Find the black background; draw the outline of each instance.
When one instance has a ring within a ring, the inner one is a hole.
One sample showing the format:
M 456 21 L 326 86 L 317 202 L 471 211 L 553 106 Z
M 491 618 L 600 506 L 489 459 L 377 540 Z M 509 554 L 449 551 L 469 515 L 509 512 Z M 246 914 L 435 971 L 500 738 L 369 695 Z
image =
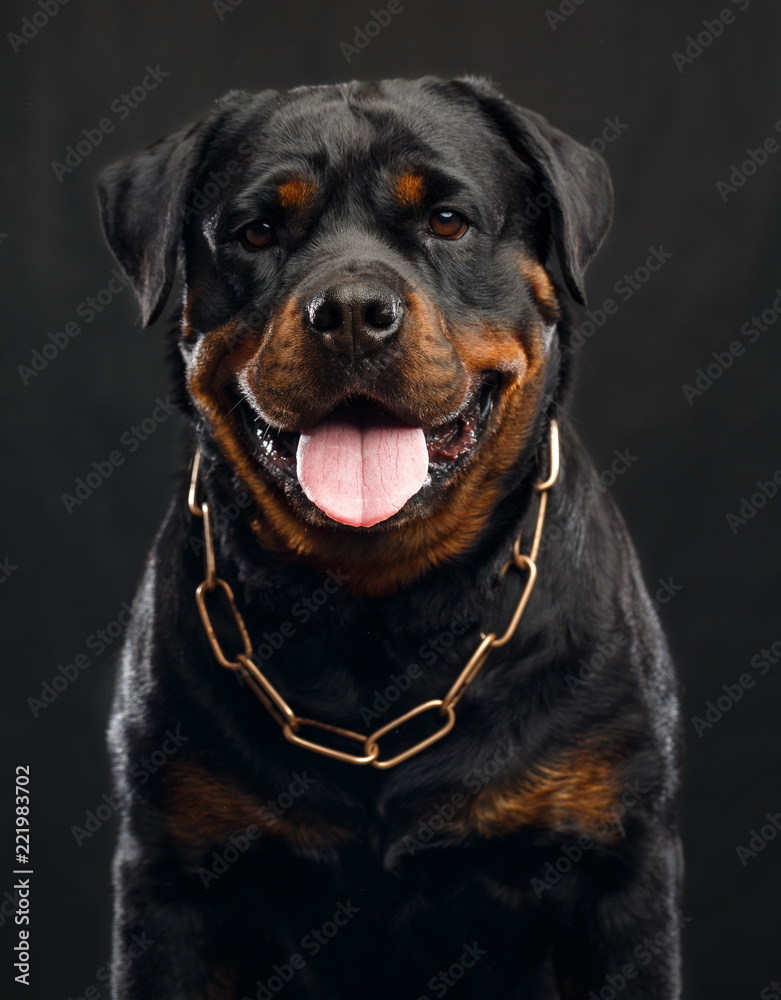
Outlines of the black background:
M 770 0 L 712 0 L 660 4 L 585 0 L 552 29 L 541 2 L 403 0 L 403 10 L 348 64 L 340 47 L 369 19 L 370 2 L 273 4 L 247 0 L 220 16 L 209 0 L 183 2 L 71 0 L 17 52 L 1 38 L 4 181 L 0 252 L 3 285 L 3 537 L 0 555 L 13 570 L 2 582 L 3 728 L 14 744 L 4 757 L 0 794 L 3 836 L 10 834 L 13 765 L 29 762 L 33 777 L 33 983 L 28 991 L 12 982 L 13 921 L 2 918 L 1 994 L 76 1000 L 91 985 L 108 996 L 96 974 L 109 956 L 109 867 L 116 817 L 78 846 L 72 832 L 110 789 L 103 738 L 114 672 L 110 650 L 102 654 L 35 719 L 27 702 L 113 620 L 131 596 L 181 462 L 182 429 L 173 416 L 132 454 L 119 440 L 167 395 L 162 330 L 141 330 L 133 294 L 123 290 L 91 323 L 78 322 L 77 305 L 107 286 L 114 265 L 99 230 L 93 185 L 99 168 L 201 115 L 223 91 L 395 76 L 490 74 L 514 101 L 535 109 L 586 144 L 601 135 L 607 117 L 625 126 L 604 151 L 616 183 L 617 215 L 607 242 L 588 274 L 591 309 L 612 296 L 621 306 L 581 349 L 575 413 L 599 471 L 610 467 L 616 448 L 637 458 L 611 488 L 632 529 L 652 594 L 670 577 L 679 589 L 661 611 L 682 678 L 689 749 L 682 808 L 688 872 L 684 938 L 688 998 L 755 998 L 772 979 L 780 979 L 781 836 L 742 866 L 736 852 L 780 805 L 778 724 L 781 663 L 760 678 L 748 661 L 781 637 L 778 609 L 779 496 L 733 533 L 725 517 L 781 467 L 778 443 L 778 320 L 752 345 L 739 333 L 742 325 L 771 306 L 781 282 L 780 150 L 724 202 L 715 185 L 771 135 L 781 114 L 778 66 L 781 7 Z M 126 460 L 83 504 L 68 514 L 61 496 L 117 447 Z M 700 738 L 690 720 L 748 671 L 757 683 Z M 703 395 L 687 402 L 681 387 L 738 339 L 746 348 Z M 116 127 L 72 172 L 58 179 L 51 165 L 107 116 Z M 727 7 L 735 19 L 680 73 L 671 55 Z M 660 245 L 674 256 L 624 303 L 613 286 Z M 83 331 L 25 385 L 19 369 L 71 320 Z M 109 109 L 157 64 L 168 75 L 124 121 Z M 28 0 L 3 6 L 1 33 L 16 32 L 40 7 Z M 11 843 L 0 852 L 0 895 L 13 885 Z

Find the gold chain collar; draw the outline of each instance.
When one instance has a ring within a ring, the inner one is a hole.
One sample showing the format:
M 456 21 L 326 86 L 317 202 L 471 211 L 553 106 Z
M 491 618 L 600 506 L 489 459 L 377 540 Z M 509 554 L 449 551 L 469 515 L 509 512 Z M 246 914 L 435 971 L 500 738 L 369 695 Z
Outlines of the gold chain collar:
M 205 549 L 204 558 L 205 578 L 196 591 L 196 602 L 210 645 L 219 664 L 228 669 L 239 671 L 290 742 L 334 759 L 381 769 L 389 769 L 415 755 L 444 737 L 454 727 L 456 706 L 485 663 L 492 650 L 506 645 L 514 635 L 530 598 L 537 576 L 536 562 L 547 508 L 548 492 L 557 480 L 559 469 L 559 441 L 557 423 L 551 419 L 549 446 L 550 456 L 549 475 L 544 481 L 534 484 L 539 496 L 538 514 L 531 549 L 528 555 L 520 553 L 520 533 L 513 544 L 512 557 L 501 570 L 500 580 L 512 565 L 527 575 L 523 591 L 503 636 L 481 633 L 481 641 L 444 697 L 424 702 L 367 735 L 319 721 L 298 716 L 252 659 L 253 647 L 229 583 L 217 576 L 209 503 L 196 500 L 200 463 L 200 449 L 195 454 L 187 503 L 192 514 L 203 519 Z M 437 731 L 390 759 L 380 760 L 379 739 L 418 715 L 436 709 L 445 721 Z M 225 655 L 218 639 L 207 608 L 206 597 L 218 588 L 222 590 L 231 609 L 243 648 L 232 660 Z M 362 755 L 343 752 L 301 737 L 300 730 L 309 727 L 334 733 L 364 746 Z

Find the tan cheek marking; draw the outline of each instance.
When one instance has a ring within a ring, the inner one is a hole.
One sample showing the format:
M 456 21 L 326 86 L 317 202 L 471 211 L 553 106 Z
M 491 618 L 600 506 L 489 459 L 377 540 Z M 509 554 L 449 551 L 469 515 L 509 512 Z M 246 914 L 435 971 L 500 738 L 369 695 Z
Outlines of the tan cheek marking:
M 339 566 L 349 575 L 348 591 L 376 595 L 392 593 L 399 585 L 415 579 L 427 569 L 461 553 L 478 537 L 491 513 L 505 476 L 527 439 L 539 401 L 545 358 L 539 330 L 447 330 L 441 315 L 424 297 L 412 294 L 410 307 L 413 323 L 409 333 L 416 350 L 407 352 L 399 367 L 399 378 L 408 398 L 417 400 L 423 417 L 462 403 L 482 368 L 504 371 L 508 382 L 497 403 L 497 431 L 482 446 L 481 458 L 469 467 L 433 515 L 406 524 L 400 531 L 353 537 L 300 522 L 282 493 L 260 476 L 256 459 L 246 450 L 229 411 L 232 403 L 226 389 L 249 364 L 257 368 L 257 353 L 261 348 L 264 361 L 263 392 L 265 403 L 278 419 L 298 403 L 308 384 L 308 363 L 294 302 L 283 304 L 271 324 L 254 335 L 238 337 L 233 323 L 209 333 L 188 361 L 188 386 L 195 403 L 210 422 L 220 448 L 247 487 L 263 514 L 251 523 L 261 545 L 271 551 L 291 555 L 325 569 Z
M 277 200 L 282 207 L 292 210 L 302 210 L 312 206 L 317 196 L 317 187 L 312 181 L 305 178 L 292 178 L 280 184 L 277 190 Z
M 280 816 L 264 801 L 225 781 L 197 764 L 186 762 L 172 765 L 168 776 L 166 806 L 169 833 L 179 848 L 188 853 L 197 853 L 227 841 L 230 836 L 244 833 L 251 827 L 257 827 L 261 834 L 280 837 L 299 847 L 331 847 L 352 838 L 351 832 L 318 819 L 302 819 L 300 810 Z
M 409 172 L 397 177 L 394 183 L 394 195 L 399 204 L 406 208 L 413 209 L 418 208 L 422 203 L 425 190 L 425 183 L 422 176 Z
M 540 404 L 540 392 L 545 370 L 546 356 L 541 327 L 524 331 L 523 336 L 517 331 L 509 329 L 498 329 L 465 332 L 458 335 L 458 350 L 461 361 L 470 371 L 495 370 L 503 373 L 505 383 L 497 404 L 495 451 L 499 465 L 504 466 L 502 473 L 515 461 L 530 432 Z
M 617 760 L 588 750 L 576 750 L 551 763 L 540 765 L 533 774 L 495 786 L 489 786 L 469 803 L 458 824 L 461 833 L 474 832 L 486 838 L 506 835 L 531 826 L 558 831 L 584 831 L 603 842 L 610 842 L 621 837 L 621 829 L 617 822 L 621 783 L 616 771 Z
M 489 370 L 497 371 L 511 376 L 518 381 L 529 376 L 532 366 L 531 351 L 527 352 L 517 332 L 509 329 L 468 330 L 456 333 L 457 350 L 462 363 L 471 374 Z
M 555 289 L 551 280 L 544 268 L 536 261 L 524 257 L 521 261 L 521 272 L 529 285 L 535 300 L 544 318 L 550 323 L 556 323 L 562 318 Z
M 218 379 L 227 359 L 232 359 L 238 355 L 243 356 L 251 345 L 249 339 L 242 343 L 237 333 L 237 326 L 233 322 L 209 332 L 186 356 L 186 371 L 187 387 L 191 396 L 204 414 L 213 422 L 219 418 L 220 402 L 226 402 L 221 398 L 226 387 L 226 380 Z

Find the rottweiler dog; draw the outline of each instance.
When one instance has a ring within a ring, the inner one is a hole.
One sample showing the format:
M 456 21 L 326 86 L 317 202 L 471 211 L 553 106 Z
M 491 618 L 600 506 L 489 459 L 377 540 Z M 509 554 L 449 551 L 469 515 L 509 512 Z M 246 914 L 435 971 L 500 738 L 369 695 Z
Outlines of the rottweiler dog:
M 124 648 L 109 740 L 124 813 L 116 858 L 113 993 L 116 1000 L 352 1000 L 444 997 L 669 1000 L 680 995 L 680 851 L 675 819 L 680 731 L 674 670 L 628 534 L 567 418 L 573 303 L 584 303 L 584 271 L 610 226 L 613 192 L 604 160 L 533 113 L 511 104 L 486 80 L 428 78 L 226 94 L 202 120 L 105 169 L 98 186 L 107 241 L 137 292 L 145 325 L 159 317 L 178 272 L 183 286 L 170 351 L 179 403 L 191 426 L 191 463 L 150 555 Z

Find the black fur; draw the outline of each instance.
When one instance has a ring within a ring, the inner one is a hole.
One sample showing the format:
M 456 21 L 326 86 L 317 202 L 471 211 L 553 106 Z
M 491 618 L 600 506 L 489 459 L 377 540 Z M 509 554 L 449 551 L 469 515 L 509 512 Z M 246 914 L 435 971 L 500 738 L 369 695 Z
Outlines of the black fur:
M 469 551 L 385 598 L 358 597 L 340 585 L 306 623 L 295 609 L 328 579 L 320 572 L 261 550 L 252 532 L 242 485 L 187 402 L 206 462 L 203 491 L 215 512 L 218 573 L 230 583 L 256 645 L 291 620 L 297 631 L 262 667 L 300 714 L 364 732 L 447 690 L 485 630 L 501 631 L 521 586 L 512 570 L 503 585 L 497 578 L 520 528 L 527 548 L 537 511 L 537 455 L 545 455 L 549 418 L 558 416 L 562 439 L 562 472 L 551 494 L 536 587 L 515 639 L 494 653 L 460 705 L 455 729 L 439 743 L 387 773 L 327 759 L 290 745 L 252 693 L 214 660 L 198 615 L 193 593 L 203 578 L 202 524 L 187 511 L 184 480 L 152 550 L 123 655 L 110 740 L 124 812 L 115 868 L 116 908 L 113 996 L 118 1000 L 198 1000 L 276 995 L 327 1000 L 398 1000 L 434 996 L 585 1000 L 622 979 L 621 1000 L 671 1000 L 679 996 L 679 847 L 674 821 L 679 728 L 675 683 L 669 655 L 622 519 L 596 478 L 563 408 L 570 376 L 565 353 L 554 346 L 533 430 L 483 534 Z M 196 327 L 206 331 L 248 307 L 265 318 L 288 286 L 282 271 L 245 270 L 228 254 L 215 272 L 204 235 L 210 220 L 294 146 L 303 121 L 324 120 L 321 149 L 301 148 L 309 158 L 358 157 L 370 132 L 393 151 L 440 157 L 470 185 L 490 239 L 514 240 L 546 264 L 555 255 L 569 293 L 584 302 L 583 273 L 608 228 L 612 198 L 603 161 L 534 114 L 510 105 L 484 81 L 427 79 L 259 94 L 230 93 L 202 122 L 109 169 L 101 179 L 100 202 L 109 243 L 133 282 L 147 323 L 160 315 L 179 260 L 187 287 L 199 275 Z M 534 824 L 496 838 L 436 832 L 457 792 L 467 798 L 586 744 L 625 747 L 619 779 L 638 794 L 614 815 L 621 836 L 583 846 L 588 830 Z M 243 851 L 244 841 L 208 845 L 200 858 L 182 855 L 167 823 L 166 777 L 191 756 L 227 785 L 262 801 L 276 801 L 299 776 L 307 788 L 286 814 L 324 830 L 330 824 L 351 831 L 351 841 L 332 847 L 297 847 L 266 833 Z M 506 319 L 529 305 L 510 294 L 490 252 L 459 263 L 421 259 L 399 234 L 388 250 L 437 289 L 444 308 Z M 239 173 L 205 205 L 194 197 L 234 154 L 242 137 L 254 144 Z M 365 721 L 377 698 L 413 662 L 423 669 L 377 722 Z M 152 774 L 139 781 L 137 764 L 161 748 L 177 728 L 186 741 Z M 299 277 L 339 239 L 333 231 L 289 263 Z M 328 124 L 336 94 L 356 121 L 352 135 Z M 316 951 L 309 935 L 339 911 L 344 925 Z M 613 648 L 587 682 L 578 677 L 579 663 Z M 344 222 L 377 233 L 365 203 Z M 430 644 L 457 622 L 462 635 L 432 654 Z M 124 959 L 132 935 L 153 942 L 133 961 Z M 217 879 L 203 881 L 226 851 L 238 856 Z M 646 942 L 662 932 L 670 942 L 649 952 Z M 227 617 L 219 626 L 229 646 L 233 632 Z M 556 344 L 566 342 L 567 322 L 561 321 Z M 524 206 L 545 203 L 534 219 Z

